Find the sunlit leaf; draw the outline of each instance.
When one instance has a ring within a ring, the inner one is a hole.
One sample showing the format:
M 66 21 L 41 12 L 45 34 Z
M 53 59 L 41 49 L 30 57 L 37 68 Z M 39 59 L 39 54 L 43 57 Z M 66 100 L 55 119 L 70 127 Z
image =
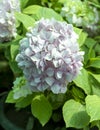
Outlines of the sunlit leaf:
M 78 42 L 81 47 L 84 43 L 87 37 L 87 33 L 83 32 L 82 29 L 81 29 L 74 27 L 74 31 L 79 35 Z
M 90 73 L 96 80 L 100 83 L 100 74 L 96 74 Z
M 80 103 L 75 101 L 76 100 L 70 100 L 66 102 L 65 103 L 63 107 L 63 117 L 66 124 L 66 128 L 67 127 L 82 128 L 88 125 L 90 117 L 89 119 L 89 117 L 85 110 L 85 107 L 81 104 Z
M 6 101 L 6 103 L 14 103 L 18 100 L 15 100 L 13 97 L 14 94 L 12 90 L 11 90 L 8 95 Z
M 48 8 L 36 5 L 32 5 L 28 7 L 23 10 L 24 13 L 26 14 L 30 14 L 37 15 L 35 16 L 39 19 L 38 20 L 42 18 L 42 17 L 47 18 L 54 18 L 61 21 L 62 19 L 62 17 L 52 9 L 50 8 Z
M 19 40 L 17 41 L 13 44 L 11 45 L 10 49 L 11 55 L 11 59 L 14 60 L 19 50 Z
M 74 81 L 74 82 L 76 85 L 84 90 L 86 94 L 90 94 L 91 92 L 91 87 L 89 81 L 88 72 L 84 69 L 82 69 L 81 72 L 82 73 L 78 75 Z
M 86 98 L 86 109 L 88 114 L 91 118 L 90 117 L 90 122 L 97 120 L 100 120 L 100 97 L 96 95 L 88 95 Z
M 91 58 L 89 63 L 88 67 L 100 68 L 100 57 L 96 57 L 98 58 Z
M 35 21 L 31 16 L 21 13 L 16 12 L 15 15 L 16 19 L 20 21 L 24 26 L 28 31 L 28 28 L 33 26 Z
M 39 120 L 43 127 L 47 122 L 48 122 L 52 114 L 52 108 L 50 104 L 44 95 L 39 95 L 35 97 L 35 99 L 34 97 L 31 105 L 31 109 L 33 116 L 34 116 Z

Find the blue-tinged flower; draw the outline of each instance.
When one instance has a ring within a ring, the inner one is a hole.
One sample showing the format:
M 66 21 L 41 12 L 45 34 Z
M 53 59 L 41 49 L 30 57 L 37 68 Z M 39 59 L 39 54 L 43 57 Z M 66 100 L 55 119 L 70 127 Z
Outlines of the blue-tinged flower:
M 27 95 L 32 93 L 32 92 L 28 86 L 27 82 L 25 78 L 26 77 L 19 77 L 18 79 L 17 77 L 13 84 L 14 86 L 13 85 L 13 90 L 14 96 L 13 94 L 14 98 L 13 96 L 14 99 L 19 99 L 21 97 L 26 97 Z
M 67 84 L 73 80 L 79 73 L 83 65 L 82 63 L 84 52 L 80 51 L 78 43 L 77 44 L 78 35 L 74 32 L 73 27 L 71 24 L 67 24 L 66 22 L 61 22 L 54 19 L 46 19 L 42 18 L 40 21 L 36 22 L 35 26 L 27 33 L 25 38 L 23 38 L 20 42 L 20 48 L 19 53 L 16 58 L 17 63 L 18 61 L 18 66 L 22 69 L 25 77 L 26 78 L 30 88 L 33 91 L 39 91 L 50 90 L 54 93 L 65 93 L 67 89 Z
M 99 20 L 99 16 L 98 12 L 96 8 L 89 5 L 89 2 L 83 2 L 80 0 L 67 0 L 64 5 L 64 6 L 61 10 L 61 14 L 69 23 L 73 24 L 78 27 L 89 28 L 87 29 L 95 30 L 96 28 L 95 24 L 97 24 Z
M 16 30 L 15 21 L 14 12 L 16 11 L 20 11 L 20 7 L 19 0 L 0 0 L 0 42 L 10 41 L 12 38 L 16 36 Z

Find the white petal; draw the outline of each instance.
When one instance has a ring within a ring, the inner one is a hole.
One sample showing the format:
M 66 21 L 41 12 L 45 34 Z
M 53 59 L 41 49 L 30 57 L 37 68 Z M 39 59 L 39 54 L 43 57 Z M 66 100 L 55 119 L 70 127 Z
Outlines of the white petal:
M 53 60 L 53 63 L 56 68 L 59 67 L 59 61 L 55 60 Z
M 52 59 L 52 57 L 50 53 L 47 53 L 45 57 L 43 58 L 46 60 L 51 61 Z
M 52 85 L 54 82 L 54 78 L 50 77 L 46 77 L 48 78 L 45 78 L 46 83 L 50 86 L 52 86 Z
M 56 50 L 58 49 L 54 48 L 52 50 L 52 57 L 56 58 L 54 59 L 61 58 L 61 53 Z
M 39 83 L 41 81 L 40 78 L 35 78 L 34 81 L 35 83 Z
M 65 58 L 64 60 L 66 64 L 70 64 L 71 62 L 71 58 Z
M 25 51 L 25 55 L 27 56 L 31 56 L 33 53 L 28 47 Z
M 49 77 L 50 75 L 50 77 L 54 75 L 54 70 L 52 68 L 48 68 L 46 72 Z
M 61 86 L 58 84 L 54 84 L 51 88 L 52 92 L 56 94 L 60 93 Z
M 32 61 L 40 61 L 40 54 L 38 53 L 30 57 Z
M 62 74 L 64 74 L 60 71 L 59 70 L 56 74 L 57 78 L 60 79 L 62 78 Z

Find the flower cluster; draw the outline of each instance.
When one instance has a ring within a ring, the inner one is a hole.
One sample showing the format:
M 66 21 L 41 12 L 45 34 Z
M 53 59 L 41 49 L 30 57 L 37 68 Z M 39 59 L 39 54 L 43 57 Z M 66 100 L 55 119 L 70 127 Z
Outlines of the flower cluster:
M 20 11 L 20 5 L 19 0 L 0 0 L 0 42 L 3 42 L 8 41 L 12 39 L 12 37 L 15 37 L 16 35 L 16 30 L 15 21 L 14 12 L 16 11 Z
M 54 93 L 65 93 L 67 89 L 67 84 L 70 82 L 77 76 L 81 69 L 83 64 L 82 63 L 84 52 L 83 52 L 79 50 L 79 46 L 77 42 L 78 37 L 76 33 L 74 32 L 73 27 L 71 24 L 67 24 L 66 22 L 61 22 L 54 19 L 46 19 L 42 18 L 35 24 L 34 28 L 33 28 L 27 33 L 25 38 L 23 38 L 20 42 L 20 48 L 19 53 L 16 58 L 17 63 L 18 61 L 18 66 L 22 69 L 25 77 L 26 78 L 30 88 L 33 91 L 39 91 L 50 90 Z
M 70 23 L 76 25 L 74 26 L 80 27 L 80 26 L 84 28 L 89 28 L 93 30 L 94 30 L 96 26 L 92 26 L 96 24 L 97 24 L 99 19 L 99 15 L 95 7 L 90 6 L 88 2 L 84 1 L 86 2 L 82 2 L 81 0 L 67 0 L 67 1 L 64 5 L 64 6 L 61 11 L 61 15 Z

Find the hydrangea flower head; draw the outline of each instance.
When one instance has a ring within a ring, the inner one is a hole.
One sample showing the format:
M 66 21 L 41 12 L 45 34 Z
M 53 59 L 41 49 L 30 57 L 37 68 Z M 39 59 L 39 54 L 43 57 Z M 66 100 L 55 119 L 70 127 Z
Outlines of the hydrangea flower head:
M 64 5 L 64 6 L 61 11 L 61 15 L 70 23 L 76 25 L 74 26 L 80 27 L 80 26 L 84 28 L 89 28 L 93 30 L 94 29 L 96 28 L 92 25 L 94 25 L 97 24 L 99 19 L 99 16 L 97 11 L 95 7 L 90 6 L 88 2 L 83 2 L 80 0 L 67 0 L 65 4 Z
M 17 63 L 18 61 L 18 65 L 23 71 L 24 75 L 27 80 L 31 90 L 34 91 L 39 91 L 50 90 L 54 93 L 65 93 L 67 89 L 67 84 L 70 82 L 77 76 L 81 69 L 83 64 L 82 63 L 84 52 L 83 52 L 79 50 L 79 46 L 77 42 L 78 37 L 76 33 L 74 32 L 73 27 L 71 24 L 67 24 L 66 22 L 61 22 L 54 19 L 43 19 L 39 20 L 31 30 L 31 31 L 27 33 L 25 38 L 23 38 L 20 42 L 20 49 L 19 53 L 16 58 Z
M 14 14 L 15 11 L 20 11 L 20 7 L 19 0 L 0 0 L 0 42 L 3 42 L 8 41 L 12 39 L 12 37 L 15 37 L 16 35 L 15 19 Z

